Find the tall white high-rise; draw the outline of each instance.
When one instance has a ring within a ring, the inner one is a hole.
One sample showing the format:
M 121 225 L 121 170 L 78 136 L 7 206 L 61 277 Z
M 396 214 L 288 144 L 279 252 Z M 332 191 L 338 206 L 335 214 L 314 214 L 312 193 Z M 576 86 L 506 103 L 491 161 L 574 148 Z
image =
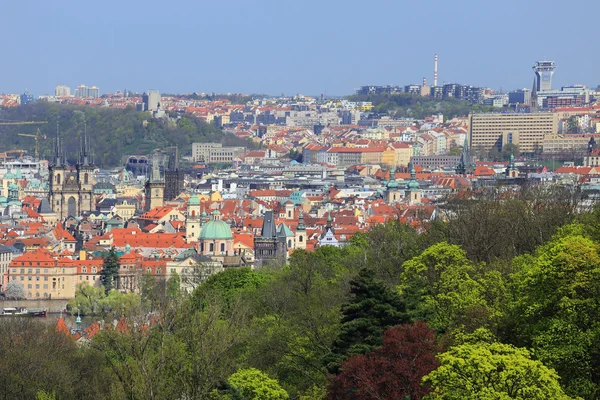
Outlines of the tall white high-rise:
M 60 97 L 67 97 L 71 96 L 71 89 L 67 86 L 62 85 L 58 85 L 55 89 L 55 96 Z
M 82 98 L 88 97 L 88 92 L 89 88 L 85 85 L 79 85 L 75 91 L 75 97 L 79 97 Z
M 94 86 L 93 86 L 88 89 L 88 97 L 95 98 L 99 98 L 100 96 L 100 91 L 98 87 Z

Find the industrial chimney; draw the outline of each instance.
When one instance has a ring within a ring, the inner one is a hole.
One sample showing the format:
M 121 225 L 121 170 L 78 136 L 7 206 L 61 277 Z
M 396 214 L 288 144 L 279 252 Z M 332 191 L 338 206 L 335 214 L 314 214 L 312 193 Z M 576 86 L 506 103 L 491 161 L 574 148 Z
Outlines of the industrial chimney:
M 435 88 L 436 87 L 438 86 L 438 54 L 436 53 L 434 57 L 434 80 L 433 84 Z

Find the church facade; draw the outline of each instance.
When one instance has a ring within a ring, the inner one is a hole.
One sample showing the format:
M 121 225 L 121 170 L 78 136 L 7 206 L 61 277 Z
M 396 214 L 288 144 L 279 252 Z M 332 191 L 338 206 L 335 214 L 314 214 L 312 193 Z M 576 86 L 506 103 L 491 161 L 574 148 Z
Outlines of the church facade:
M 95 167 L 92 163 L 87 135 L 84 134 L 84 138 L 80 150 L 79 159 L 75 166 L 68 166 L 62 150 L 60 138 L 57 131 L 57 136 L 55 150 L 55 156 L 53 161 L 49 168 L 49 202 L 52 209 L 60 221 L 70 216 L 76 217 L 84 213 L 94 210 L 94 199 L 93 195 L 94 175 L 94 171 Z

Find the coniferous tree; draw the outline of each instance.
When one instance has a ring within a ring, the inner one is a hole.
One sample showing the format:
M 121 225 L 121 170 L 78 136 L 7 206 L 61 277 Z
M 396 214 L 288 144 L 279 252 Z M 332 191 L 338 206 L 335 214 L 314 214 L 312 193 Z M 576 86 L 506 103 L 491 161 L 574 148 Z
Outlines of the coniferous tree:
M 100 275 L 101 282 L 104 287 L 106 295 L 111 290 L 115 288 L 116 279 L 117 277 L 120 264 L 119 258 L 115 251 L 115 249 L 111 247 L 109 251 L 103 258 L 104 262 L 103 264 L 103 268 Z
M 350 283 L 351 300 L 346 304 L 342 306 L 342 316 L 340 333 L 333 346 L 331 355 L 327 357 L 326 361 L 329 371 L 333 373 L 338 371 L 341 362 L 351 355 L 363 354 L 381 345 L 383 340 L 383 332 L 388 328 L 409 321 L 405 312 L 405 305 L 399 294 L 390 289 L 382 282 L 373 277 L 373 272 L 363 268 Z

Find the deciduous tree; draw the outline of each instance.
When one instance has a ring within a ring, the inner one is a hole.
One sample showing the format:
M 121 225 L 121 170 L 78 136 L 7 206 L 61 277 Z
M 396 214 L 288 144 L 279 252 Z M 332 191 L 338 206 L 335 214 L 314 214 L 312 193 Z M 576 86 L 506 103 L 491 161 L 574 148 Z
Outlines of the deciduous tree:
M 348 399 L 365 400 L 386 399 L 391 400 L 420 399 L 429 392 L 429 388 L 421 383 L 423 377 L 436 368 L 440 364 L 436 358 L 436 341 L 433 331 L 427 327 L 425 323 L 420 321 L 410 325 L 403 325 L 391 328 L 385 331 L 383 339 L 383 346 L 363 355 L 352 356 L 343 363 L 339 374 L 330 377 L 329 399 Z
M 440 366 L 424 378 L 424 382 L 431 385 L 433 389 L 431 399 L 450 400 L 479 399 L 489 400 L 496 399 L 542 400 L 552 399 L 563 400 L 569 400 L 560 385 L 558 374 L 553 370 L 545 366 L 539 361 L 533 360 L 528 350 L 500 343 L 490 343 L 481 342 L 453 347 L 448 351 L 439 356 Z

